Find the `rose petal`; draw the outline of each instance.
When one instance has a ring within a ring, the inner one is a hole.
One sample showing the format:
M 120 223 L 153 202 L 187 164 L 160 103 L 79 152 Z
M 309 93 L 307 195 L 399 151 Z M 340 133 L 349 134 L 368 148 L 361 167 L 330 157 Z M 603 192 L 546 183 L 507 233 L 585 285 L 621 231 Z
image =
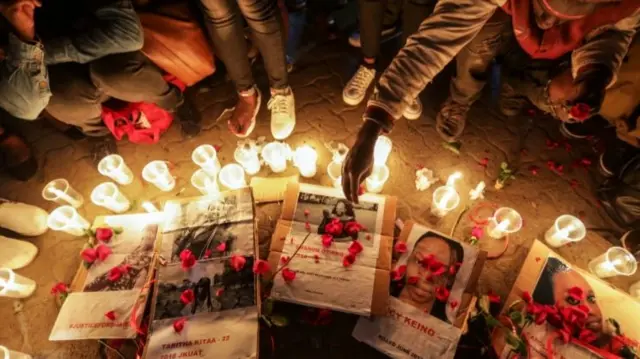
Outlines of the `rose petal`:
M 322 243 L 324 247 L 330 247 L 333 241 L 333 236 L 330 234 L 323 234 L 321 237 Z
M 99 244 L 96 248 L 96 253 L 100 261 L 105 261 L 112 253 L 112 252 L 111 248 L 103 244 Z
M 577 286 L 572 286 L 568 291 L 568 295 L 575 299 L 577 301 L 582 301 L 584 298 L 584 293 L 583 289 Z
M 117 266 L 115 267 L 114 267 L 109 271 L 107 279 L 111 282 L 114 282 L 118 280 L 122 277 L 123 273 L 122 269 L 118 266 Z
M 52 287 L 50 292 L 52 295 L 63 294 L 68 292 L 69 291 L 68 287 L 65 283 L 59 282 Z
M 110 320 L 112 320 L 112 321 L 116 319 L 116 316 L 114 311 L 109 311 L 105 313 L 105 317 Z
M 180 298 L 181 302 L 185 305 L 187 305 L 191 303 L 195 300 L 195 295 L 193 290 L 191 289 L 185 289 L 181 294 Z
M 243 269 L 244 265 L 245 265 L 246 261 L 245 257 L 237 255 L 233 255 L 230 259 L 230 266 L 237 272 Z
M 97 240 L 104 242 L 109 242 L 113 236 L 114 232 L 111 228 L 97 228 L 95 232 L 95 236 Z
M 282 255 L 284 256 L 281 256 L 280 261 L 281 264 L 287 264 L 289 262 L 289 258 L 290 257 Z
M 97 259 L 97 254 L 95 249 L 93 248 L 86 248 L 81 252 L 81 256 L 85 262 L 90 263 L 94 263 Z
M 173 327 L 176 333 L 181 333 L 184 328 L 186 320 L 186 318 L 178 318 L 180 319 L 176 319 L 173 323 Z
M 449 304 L 452 309 L 455 309 L 458 305 L 459 303 L 455 300 L 454 300 L 449 303 Z
M 350 267 L 354 262 L 355 264 L 356 259 L 355 255 L 351 253 L 349 253 L 343 257 L 343 266 L 346 267 Z
M 308 217 L 310 213 L 309 209 L 305 209 L 304 212 L 303 211 L 305 218 L 307 215 Z
M 419 279 L 417 276 L 412 276 L 408 278 L 407 281 L 408 284 L 413 285 L 417 284 Z
M 407 246 L 405 242 L 403 241 L 398 241 L 394 246 L 394 252 L 399 254 L 406 253 L 407 249 Z
M 223 288 L 218 288 L 215 293 L 216 296 L 219 297 L 223 294 L 224 290 Z
M 532 298 L 530 293 L 528 291 L 524 291 L 522 294 L 522 298 L 525 302 L 526 303 L 530 303 L 532 302 Z
M 216 250 L 220 252 L 225 252 L 226 250 L 226 242 L 222 242 L 216 246 Z
M 309 222 L 305 222 L 305 226 L 304 224 L 306 230 L 309 231 L 311 231 L 310 223 Z
M 256 274 L 261 275 L 270 271 L 271 270 L 270 266 L 268 262 L 264 260 L 257 260 L 254 264 L 253 268 L 253 272 Z
M 491 290 L 490 289 L 487 295 L 490 302 L 490 303 L 494 303 L 498 304 L 501 303 L 501 299 L 499 295 L 496 294 Z
M 296 276 L 296 272 L 291 270 L 288 268 L 284 268 L 281 272 L 281 274 L 286 283 L 290 283 L 294 280 Z
M 440 301 L 446 302 L 449 296 L 449 291 L 446 287 L 442 286 L 440 286 L 435 289 L 436 298 Z
M 352 241 L 351 245 L 349 246 L 348 250 L 350 254 L 356 255 L 362 252 L 363 251 L 363 247 L 361 243 L 359 241 L 355 240 L 356 241 Z
M 206 249 L 203 258 L 207 259 L 210 258 L 211 258 L 212 252 L 212 250 L 210 249 Z

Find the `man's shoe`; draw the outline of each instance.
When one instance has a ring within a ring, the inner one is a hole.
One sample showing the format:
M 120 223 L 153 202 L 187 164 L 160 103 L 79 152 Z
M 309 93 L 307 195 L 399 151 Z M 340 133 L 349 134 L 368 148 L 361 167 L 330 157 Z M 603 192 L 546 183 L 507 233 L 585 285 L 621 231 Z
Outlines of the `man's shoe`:
M 602 133 L 603 130 L 611 126 L 609 122 L 599 116 L 595 116 L 583 122 L 561 122 L 560 127 L 560 131 L 562 135 L 568 138 L 579 139 L 584 139 L 590 136 L 603 134 Z
M 286 89 L 271 89 L 271 98 L 268 103 L 268 107 L 271 111 L 271 130 L 273 137 L 277 140 L 283 140 L 290 136 L 294 129 L 296 123 L 295 102 L 293 92 L 288 86 Z
M 97 166 L 100 161 L 105 157 L 109 155 L 118 153 L 116 141 L 111 134 L 106 135 L 98 137 L 88 137 L 91 148 L 90 151 L 94 164 Z
M 381 44 L 395 37 L 401 33 L 395 25 L 390 25 L 384 26 L 383 24 L 383 28 L 381 34 Z M 348 40 L 349 44 L 354 47 L 361 48 L 361 38 L 359 30 L 355 30 L 350 36 Z
M 343 90 L 343 100 L 347 105 L 355 106 L 361 103 L 365 97 L 368 89 L 371 85 L 375 77 L 376 72 L 375 69 L 360 65 L 356 72 L 348 82 Z
M 634 147 L 621 140 L 617 140 L 614 146 L 608 148 L 600 155 L 599 162 L 599 169 L 602 175 L 606 177 L 613 177 L 619 174 L 623 166 L 630 161 L 632 157 L 636 155 L 640 149 Z
M 251 89 L 238 94 L 238 101 L 232 114 L 232 118 L 228 122 L 228 127 L 231 132 L 238 137 L 245 138 L 251 134 L 255 127 L 257 115 L 259 111 L 261 103 L 261 94 L 258 88 L 255 86 Z
M 183 135 L 188 138 L 195 137 L 200 133 L 201 129 L 201 114 L 188 96 L 184 93 L 183 102 L 175 109 L 175 115 L 177 116 L 180 123 Z
M 418 97 L 411 102 L 410 106 L 409 106 L 404 109 L 403 116 L 408 120 L 415 120 L 419 119 L 422 113 L 423 109 L 421 101 Z
M 436 118 L 436 130 L 445 141 L 450 142 L 455 142 L 462 134 L 466 124 L 467 113 L 468 113 L 470 106 L 461 104 L 454 102 L 452 98 L 447 98 Z

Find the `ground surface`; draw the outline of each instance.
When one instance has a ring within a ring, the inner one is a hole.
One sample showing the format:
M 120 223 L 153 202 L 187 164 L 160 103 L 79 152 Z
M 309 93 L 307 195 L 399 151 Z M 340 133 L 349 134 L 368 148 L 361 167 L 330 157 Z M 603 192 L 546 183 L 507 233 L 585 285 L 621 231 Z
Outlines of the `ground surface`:
M 554 121 L 538 118 L 524 142 L 525 151 L 520 151 L 521 121 L 505 121 L 486 100 L 473 107 L 460 156 L 444 149 L 433 125 L 437 109 L 447 92 L 448 78 L 443 76 L 422 94 L 425 110 L 421 119 L 416 121 L 400 121 L 391 135 L 393 147 L 389 162 L 391 175 L 383 194 L 398 196 L 398 218 L 413 219 L 448 233 L 455 222 L 454 214 L 437 223 L 429 223 L 429 209 L 433 188 L 420 193 L 414 186 L 416 166 L 431 168 L 442 181 L 455 171 L 461 171 L 465 177 L 457 185 L 463 196 L 482 179 L 488 184 L 486 200 L 519 210 L 525 221 L 524 228 L 512 238 L 506 253 L 499 259 L 487 262 L 480 280 L 478 291 L 484 293 L 491 288 L 500 295 L 507 295 L 534 239 L 540 239 L 558 215 L 568 213 L 581 216 L 588 227 L 609 227 L 606 217 L 597 206 L 593 191 L 597 182 L 594 165 L 587 170 L 573 168 L 570 163 L 585 156 L 594 159 L 594 153 L 587 143 L 571 142 L 573 148 L 568 153 L 563 143 L 558 149 L 548 149 L 546 140 L 564 142 Z M 79 252 L 84 240 L 58 232 L 51 231 L 39 237 L 30 239 L 41 250 L 34 263 L 18 272 L 37 281 L 38 289 L 31 298 L 17 301 L 0 298 L 0 344 L 34 354 L 34 358 L 97 358 L 97 344 L 93 342 L 53 343 L 47 339 L 59 309 L 49 291 L 55 282 L 69 282 L 80 264 Z M 132 212 L 143 211 L 138 205 L 144 200 L 152 200 L 158 204 L 169 197 L 197 195 L 196 189 L 189 184 L 189 179 L 196 166 L 190 161 L 190 153 L 196 146 L 206 143 L 221 146 L 220 159 L 223 164 L 230 163 L 237 139 L 226 130 L 226 117 L 215 121 L 232 99 L 233 87 L 223 80 L 197 91 L 197 104 L 204 114 L 204 130 L 198 138 L 184 140 L 176 123 L 156 146 L 139 146 L 121 141 L 118 149 L 137 177 L 133 184 L 121 189 L 138 203 Z M 360 123 L 364 105 L 352 108 L 342 103 L 341 89 L 354 70 L 355 59 L 345 45 L 335 43 L 320 46 L 304 57 L 289 81 L 295 92 L 298 122 L 295 133 L 286 141 L 293 147 L 307 142 L 318 150 L 320 171 L 310 182 L 328 185 L 329 180 L 324 170 L 330 158 L 323 143 L 332 140 L 351 144 Z M 43 185 L 52 179 L 64 177 L 88 200 L 91 189 L 106 179 L 99 174 L 88 155 L 86 141 L 73 142 L 41 123 L 24 124 L 25 133 L 39 160 L 40 169 L 36 177 L 25 184 L 0 177 L 0 196 L 40 206 L 49 211 L 55 208 L 54 203 L 44 201 L 40 195 Z M 355 317 L 335 315 L 333 324 L 327 327 L 295 327 L 303 329 L 273 334 L 278 358 L 315 358 L 378 357 L 373 350 L 350 338 Z M 142 180 L 140 175 L 143 165 L 152 160 L 165 160 L 174 163 L 178 184 L 173 192 L 164 194 Z M 578 267 L 586 268 L 588 261 L 609 247 L 610 243 L 591 231 L 581 243 L 559 249 L 559 253 Z M 269 235 L 278 216 L 279 204 L 259 207 L 261 247 L 264 257 Z M 500 192 L 492 189 L 501 161 L 521 162 L 518 177 Z M 262 108 L 254 136 L 270 136 L 268 110 Z M 80 211 L 88 220 L 107 212 L 87 201 Z M 469 237 L 469 220 L 464 216 L 454 235 L 460 239 Z M 624 290 L 640 276 L 609 281 Z M 555 173 L 546 168 L 549 160 L 564 164 L 564 174 Z M 269 339 L 265 339 L 264 358 L 270 357 Z M 268 93 L 263 74 L 259 79 L 264 93 Z M 539 175 L 533 175 L 529 170 L 530 165 L 539 167 Z M 296 308 L 282 308 L 290 313 L 299 313 Z M 489 159 L 485 169 L 480 164 L 484 158 Z M 264 168 L 260 175 L 271 175 Z M 574 178 L 578 186 L 570 186 Z M 291 167 L 286 174 L 294 174 Z

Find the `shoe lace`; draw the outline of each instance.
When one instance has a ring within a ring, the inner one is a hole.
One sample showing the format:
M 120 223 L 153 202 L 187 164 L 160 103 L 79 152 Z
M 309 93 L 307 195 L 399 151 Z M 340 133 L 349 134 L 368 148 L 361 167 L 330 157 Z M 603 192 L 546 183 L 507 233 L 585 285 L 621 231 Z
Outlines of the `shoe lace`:
M 279 94 L 274 94 L 268 102 L 267 106 L 273 113 L 278 114 L 285 114 L 289 112 L 288 99 L 287 95 Z
M 369 70 L 362 66 L 358 68 L 356 74 L 352 78 L 349 83 L 349 87 L 353 87 L 359 90 L 361 90 L 368 87 L 369 84 L 374 75 L 373 71 Z

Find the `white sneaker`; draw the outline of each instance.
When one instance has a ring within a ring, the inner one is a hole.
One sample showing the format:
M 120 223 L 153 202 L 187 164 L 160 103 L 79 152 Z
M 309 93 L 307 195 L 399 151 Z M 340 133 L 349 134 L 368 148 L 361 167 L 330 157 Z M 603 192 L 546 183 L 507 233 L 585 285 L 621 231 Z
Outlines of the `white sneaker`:
M 370 69 L 364 66 L 360 66 L 356 72 L 346 85 L 343 91 L 343 100 L 347 105 L 355 106 L 361 103 L 365 97 L 368 89 L 374 80 L 376 72 L 374 69 Z
M 294 96 L 290 87 L 283 90 L 271 90 L 271 99 L 270 99 L 267 106 L 271 111 L 271 130 L 273 137 L 277 140 L 283 140 L 290 136 L 294 129 L 296 124 L 295 103 Z
M 419 119 L 422 113 L 423 107 L 422 109 L 422 104 L 419 98 L 415 98 L 411 103 L 410 106 L 409 106 L 404 109 L 403 116 L 408 120 L 415 120 Z

